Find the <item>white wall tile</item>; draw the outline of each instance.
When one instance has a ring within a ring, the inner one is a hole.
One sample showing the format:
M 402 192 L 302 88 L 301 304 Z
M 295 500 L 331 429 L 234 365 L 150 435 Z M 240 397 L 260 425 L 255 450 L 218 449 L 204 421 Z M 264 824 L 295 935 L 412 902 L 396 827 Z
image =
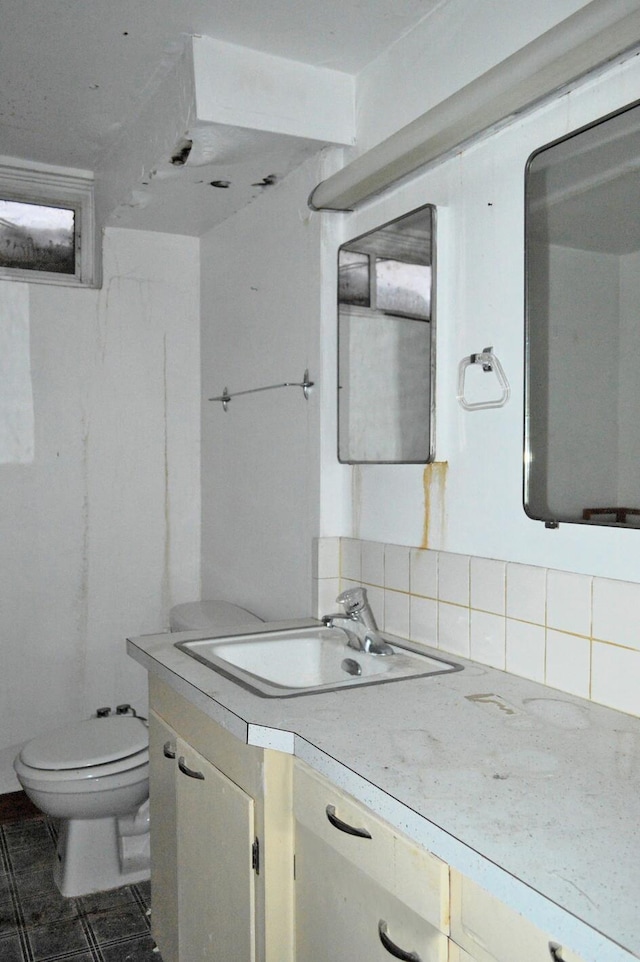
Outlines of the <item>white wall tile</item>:
M 465 657 L 470 657 L 469 650 L 469 609 L 461 606 L 449 604 L 445 602 L 438 602 L 438 647 L 446 651 Z
M 384 586 L 384 546 L 382 543 L 362 541 L 362 550 L 361 561 L 362 565 L 361 576 L 363 583 L 370 585 Z
M 410 599 L 408 594 L 390 590 L 385 590 L 384 595 L 384 630 L 403 638 L 409 638 L 410 632 Z
M 469 606 L 470 556 L 441 552 L 439 556 L 438 569 L 438 580 L 439 600 L 461 605 Z
M 410 640 L 434 647 L 438 646 L 438 603 L 434 599 L 410 596 Z
M 341 584 L 339 579 L 324 578 L 315 580 L 314 591 L 314 595 L 317 599 L 316 606 L 316 617 L 321 617 L 326 614 L 334 613 L 337 609 L 336 601 L 335 600 L 341 589 Z
M 596 578 L 593 585 L 593 637 L 640 650 L 640 584 Z
M 314 561 L 313 568 L 315 578 L 338 578 L 340 575 L 340 539 L 335 537 L 314 538 Z
M 376 623 L 380 627 L 384 627 L 385 599 L 385 593 L 383 588 L 366 586 L 368 600 L 373 612 Z
M 506 601 L 506 563 L 502 561 L 472 557 L 470 563 L 470 603 L 472 608 L 501 615 L 505 615 Z
M 563 571 L 549 570 L 547 578 L 547 626 L 557 630 L 587 636 L 591 635 L 591 603 L 592 577 Z
M 543 626 L 507 618 L 506 623 L 506 670 L 514 674 L 539 682 L 544 683 L 545 673 L 545 642 L 546 632 Z
M 335 594 L 364 582 L 378 624 L 390 633 L 475 660 L 627 712 L 640 714 L 640 585 L 540 567 L 438 551 L 340 538 L 342 579 L 316 578 L 319 614 L 335 609 Z M 335 564 L 337 539 L 329 538 L 317 541 L 317 570 L 329 573 Z M 614 644 L 591 642 L 592 636 Z
M 402 591 L 408 592 L 410 587 L 410 548 L 405 546 L 393 545 L 388 544 L 385 546 L 384 561 L 384 587 Z
M 433 550 L 412 548 L 410 556 L 410 593 L 434 599 L 438 598 L 438 552 Z
M 640 715 L 640 652 L 593 641 L 592 664 L 591 697 L 595 701 L 613 708 L 638 716 Z
M 508 562 L 506 578 L 507 587 L 506 602 L 506 616 L 539 625 L 546 625 L 546 585 L 547 569 L 539 567 Z
M 470 658 L 481 663 L 501 669 L 505 668 L 505 617 L 472 609 L 470 615 Z
M 590 643 L 588 639 L 547 628 L 546 647 L 546 670 L 545 683 L 555 688 L 583 697 L 588 698 L 590 689 Z
M 356 539 L 341 538 L 341 578 L 359 582 L 361 578 L 361 549 L 362 545 L 360 541 Z

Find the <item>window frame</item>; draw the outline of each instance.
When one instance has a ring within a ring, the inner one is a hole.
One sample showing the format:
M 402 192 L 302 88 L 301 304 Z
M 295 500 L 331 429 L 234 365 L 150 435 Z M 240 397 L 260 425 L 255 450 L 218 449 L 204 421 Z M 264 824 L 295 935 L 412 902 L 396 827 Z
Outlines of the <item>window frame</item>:
M 74 210 L 75 216 L 75 273 L 39 271 L 35 269 L 0 266 L 0 280 L 19 281 L 25 283 L 40 283 L 72 287 L 99 287 L 101 279 L 94 206 L 94 178 L 92 173 L 87 171 L 76 171 L 72 173 L 61 168 L 42 168 L 28 162 L 0 156 L 0 199 L 14 202 L 57 207 Z

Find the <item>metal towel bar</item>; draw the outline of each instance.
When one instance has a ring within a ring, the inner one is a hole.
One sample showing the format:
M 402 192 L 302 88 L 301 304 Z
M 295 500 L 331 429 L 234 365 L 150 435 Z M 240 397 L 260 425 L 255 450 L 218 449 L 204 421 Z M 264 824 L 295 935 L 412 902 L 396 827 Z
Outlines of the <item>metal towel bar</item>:
M 309 372 L 306 368 L 301 382 L 286 382 L 230 393 L 226 386 L 222 395 L 209 398 L 210 401 L 218 401 L 222 403 L 223 409 L 226 413 L 230 400 L 234 397 L 262 392 L 277 389 L 291 387 L 298 387 L 302 388 L 305 399 L 309 399 L 310 389 L 314 386 L 314 382 L 309 379 Z

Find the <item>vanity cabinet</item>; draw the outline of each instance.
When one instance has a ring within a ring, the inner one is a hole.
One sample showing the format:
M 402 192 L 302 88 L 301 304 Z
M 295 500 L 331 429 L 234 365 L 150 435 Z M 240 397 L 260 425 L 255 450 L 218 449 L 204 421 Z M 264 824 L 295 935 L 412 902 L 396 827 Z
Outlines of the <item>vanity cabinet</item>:
M 152 686 L 150 720 L 150 797 L 151 813 L 152 933 L 164 962 L 192 962 L 196 959 L 217 962 L 292 962 L 292 929 L 290 912 L 293 866 L 290 819 L 290 768 L 288 756 L 247 746 L 156 680 Z
M 435 962 L 446 962 L 448 922 L 448 866 L 398 833 L 369 810 L 300 763 L 294 763 L 295 909 L 296 962 L 327 962 L 348 957 L 378 962 L 389 962 L 390 958 L 413 959 L 417 957 Z

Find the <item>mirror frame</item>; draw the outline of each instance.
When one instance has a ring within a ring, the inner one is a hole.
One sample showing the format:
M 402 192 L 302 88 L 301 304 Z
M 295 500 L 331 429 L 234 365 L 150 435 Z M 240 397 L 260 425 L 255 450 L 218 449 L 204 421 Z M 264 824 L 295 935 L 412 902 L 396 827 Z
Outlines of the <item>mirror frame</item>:
M 429 211 L 431 219 L 431 254 L 430 317 L 422 322 L 429 324 L 430 334 L 429 376 L 430 380 L 428 413 L 429 427 L 428 449 L 426 458 L 411 460 L 358 460 L 340 458 L 340 311 L 339 290 L 336 291 L 337 325 L 336 416 L 336 451 L 338 462 L 342 464 L 388 465 L 427 464 L 435 461 L 436 399 L 437 309 L 437 208 L 435 204 L 428 203 L 408 211 L 365 232 L 345 240 L 339 245 L 337 253 L 337 270 L 339 271 L 340 252 L 345 248 L 378 232 L 422 211 Z
M 533 457 L 531 438 L 532 385 L 533 379 L 531 371 L 531 335 L 532 327 L 530 287 L 530 246 L 531 166 L 539 155 L 554 147 L 567 142 L 622 115 L 640 107 L 640 100 L 636 100 L 575 129 L 535 149 L 528 158 L 525 165 L 524 190 L 524 367 L 523 477 L 522 500 L 524 511 L 529 519 L 543 523 L 546 528 L 556 529 L 562 524 L 575 524 L 599 527 L 616 527 L 628 530 L 636 530 L 636 526 L 630 526 L 617 520 L 606 521 L 582 517 L 552 516 L 552 512 L 534 512 L 531 508 L 531 468 Z

